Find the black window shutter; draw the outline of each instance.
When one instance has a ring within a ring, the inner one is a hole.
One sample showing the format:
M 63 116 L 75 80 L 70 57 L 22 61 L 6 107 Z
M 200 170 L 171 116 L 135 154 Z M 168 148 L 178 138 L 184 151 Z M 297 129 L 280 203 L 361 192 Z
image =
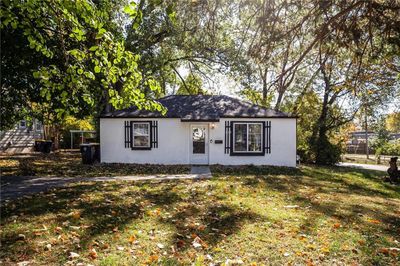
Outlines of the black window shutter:
M 264 140 L 265 146 L 264 144 L 265 153 L 270 154 L 271 152 L 271 121 L 266 121 L 265 126 L 265 142 Z
M 224 152 L 225 154 L 229 154 L 230 152 L 230 143 L 231 145 L 230 141 L 231 137 L 230 138 L 231 130 L 231 125 L 229 121 L 225 121 L 225 140 L 224 138 L 225 147 Z
M 158 148 L 158 121 L 152 121 L 151 123 L 152 137 L 151 144 L 152 148 Z
M 125 135 L 124 133 L 125 139 L 125 148 L 131 148 L 131 143 L 132 137 L 131 133 L 132 123 L 129 121 L 125 121 L 124 123 Z

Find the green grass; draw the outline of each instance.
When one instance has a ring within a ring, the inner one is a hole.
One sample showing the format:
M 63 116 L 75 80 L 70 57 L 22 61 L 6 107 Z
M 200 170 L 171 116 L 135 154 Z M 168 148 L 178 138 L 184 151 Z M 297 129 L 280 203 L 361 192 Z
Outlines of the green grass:
M 1 261 L 6 265 L 22 261 L 31 261 L 37 265 L 58 265 L 73 261 L 74 265 L 79 262 L 97 265 L 204 265 L 224 263 L 228 260 L 243 261 L 245 265 L 271 265 L 294 264 L 324 265 L 341 264 L 372 265 L 399 265 L 400 255 L 394 248 L 400 248 L 400 188 L 383 182 L 379 172 L 332 167 L 303 166 L 299 169 L 213 166 L 214 178 L 207 180 L 192 180 L 140 182 L 80 183 L 9 203 L 1 209 Z M 79 257 L 74 259 L 67 258 L 71 252 L 79 253 Z

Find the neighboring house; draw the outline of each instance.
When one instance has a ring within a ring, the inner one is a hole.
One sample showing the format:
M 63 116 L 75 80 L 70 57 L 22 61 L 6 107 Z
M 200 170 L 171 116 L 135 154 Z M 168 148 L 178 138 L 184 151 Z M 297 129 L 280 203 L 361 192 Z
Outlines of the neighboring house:
M 366 154 L 366 132 L 364 131 L 354 131 L 349 133 L 349 137 L 347 142 L 346 143 L 346 153 L 355 154 Z M 372 131 L 368 131 L 368 137 L 369 143 L 373 142 L 376 139 L 377 135 L 376 133 Z M 370 144 L 368 148 L 369 149 L 369 153 L 373 153 L 375 152 L 372 148 Z
M 32 151 L 34 144 L 34 139 L 39 139 L 43 137 L 43 127 L 41 121 L 35 120 L 29 124 L 26 120 L 22 120 L 16 124 L 14 128 L 9 130 L 3 131 L 0 132 L 0 150 L 4 152 L 15 153 L 28 152 Z
M 366 154 L 366 132 L 364 131 L 354 131 L 349 133 L 349 139 L 346 143 L 346 152 L 352 154 Z M 375 153 L 375 150 L 371 147 L 371 143 L 372 143 L 377 140 L 378 134 L 373 131 L 368 131 L 368 139 L 369 143 L 368 150 L 369 148 L 369 153 Z M 390 133 L 388 136 L 390 142 L 396 141 L 396 140 L 400 139 L 400 133 Z
M 162 98 L 158 101 L 169 110 L 164 116 L 158 112 L 139 110 L 135 107 L 103 114 L 100 119 L 100 129 L 101 161 L 109 163 L 139 163 L 162 164 L 204 164 L 241 165 L 250 164 L 259 165 L 296 166 L 296 118 L 285 113 L 265 108 L 227 96 L 187 95 L 173 95 Z

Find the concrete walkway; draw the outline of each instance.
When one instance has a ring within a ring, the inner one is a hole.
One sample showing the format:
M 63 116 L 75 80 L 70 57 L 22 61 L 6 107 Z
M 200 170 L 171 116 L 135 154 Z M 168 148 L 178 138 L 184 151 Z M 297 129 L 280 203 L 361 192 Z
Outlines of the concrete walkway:
M 371 170 L 382 171 L 386 172 L 389 167 L 389 166 L 382 165 L 364 164 L 351 163 L 345 162 L 340 162 L 342 163 L 338 163 L 338 166 L 348 167 L 362 169 Z
M 194 166 L 194 164 L 191 168 L 191 170 L 190 174 L 196 174 L 200 176 L 201 177 L 210 178 L 212 176 L 211 173 L 209 166 Z
M 130 181 L 162 180 L 191 179 L 198 179 L 211 178 L 212 176 L 209 167 L 202 168 L 192 167 L 191 174 L 163 175 L 165 174 L 156 175 L 138 176 L 140 175 L 126 176 L 102 177 L 89 177 L 85 178 L 79 177 L 34 177 L 30 176 L 20 177 L 16 176 L 8 177 L 0 177 L 1 185 L 0 198 L 1 202 L 37 193 L 46 191 L 52 188 L 61 187 L 69 183 L 88 182 Z

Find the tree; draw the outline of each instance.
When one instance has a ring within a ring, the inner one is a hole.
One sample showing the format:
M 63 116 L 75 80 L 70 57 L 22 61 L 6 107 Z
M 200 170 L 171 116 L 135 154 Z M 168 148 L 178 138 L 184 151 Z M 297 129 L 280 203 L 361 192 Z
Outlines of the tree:
M 164 1 L 158 5 L 155 1 L 141 0 L 137 5 L 143 17 L 143 22 L 139 25 L 132 21 L 132 25 L 127 28 L 127 34 L 126 49 L 136 54 L 141 54 L 138 65 L 143 75 L 150 75 L 160 83 L 163 96 L 174 89 L 184 83 L 186 78 L 182 73 L 188 72 L 200 78 L 204 86 L 212 84 L 214 73 L 227 71 L 227 53 L 232 52 L 233 39 L 227 32 L 230 17 L 229 6 L 230 1 Z
M 395 113 L 388 114 L 386 118 L 386 129 L 391 132 L 397 133 L 400 132 L 400 112 L 393 112 Z
M 189 74 L 186 79 L 182 81 L 176 94 L 181 95 L 190 95 L 207 94 L 207 92 L 203 89 L 202 88 L 203 83 L 199 76 L 194 75 L 196 74 L 189 73 Z
M 53 127 L 52 137 L 57 139 L 60 122 L 67 116 L 81 114 L 86 109 L 94 110 L 97 115 L 104 109 L 105 104 L 109 103 L 115 108 L 123 108 L 133 104 L 141 108 L 163 111 L 162 107 L 154 100 L 154 95 L 158 93 L 160 88 L 156 80 L 150 77 L 143 78 L 137 63 L 140 56 L 126 50 L 123 41 L 114 36 L 106 26 L 111 24 L 107 20 L 108 13 L 99 9 L 94 3 L 86 0 L 74 1 L 70 0 L 44 1 L 22 1 L 2 2 L 1 27 L 29 43 L 29 47 L 42 59 L 33 69 L 27 69 L 37 81 L 41 98 L 37 103 L 37 107 L 44 115 L 44 123 Z M 132 3 L 123 10 L 137 21 L 138 11 L 136 4 Z M 4 82 L 2 87 L 10 87 L 15 84 Z M 147 92 L 143 94 L 143 86 L 139 85 L 145 85 Z

